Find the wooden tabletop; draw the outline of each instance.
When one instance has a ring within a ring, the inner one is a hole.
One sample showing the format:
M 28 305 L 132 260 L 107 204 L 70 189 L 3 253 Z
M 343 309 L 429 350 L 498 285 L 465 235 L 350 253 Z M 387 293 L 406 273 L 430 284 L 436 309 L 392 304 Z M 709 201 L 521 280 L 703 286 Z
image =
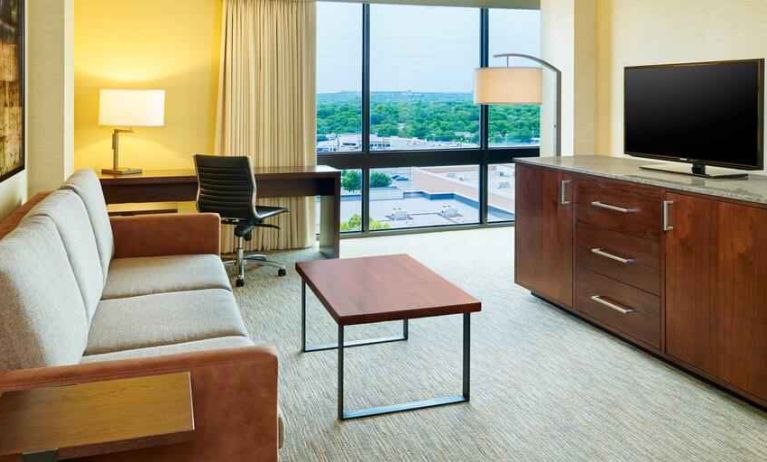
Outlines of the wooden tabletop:
M 407 255 L 392 255 L 359 258 L 320 260 L 297 263 L 295 268 L 339 325 L 349 325 L 474 312 L 481 311 L 481 302 L 454 285 L 413 258 Z
M 99 177 L 103 183 L 114 184 L 130 184 L 177 183 L 196 182 L 196 173 L 194 169 L 170 169 L 166 170 L 146 170 L 139 174 L 123 175 L 115 175 L 99 173 Z M 254 175 L 260 180 L 264 180 L 272 178 L 279 179 L 308 177 L 315 178 L 340 176 L 340 170 L 324 165 L 293 167 L 275 167 L 253 168 Z
M 15 455 L 59 449 L 58 459 L 75 458 L 187 441 L 191 438 L 194 424 L 189 372 L 89 383 L 67 386 L 8 392 L 0 396 L 0 456 Z

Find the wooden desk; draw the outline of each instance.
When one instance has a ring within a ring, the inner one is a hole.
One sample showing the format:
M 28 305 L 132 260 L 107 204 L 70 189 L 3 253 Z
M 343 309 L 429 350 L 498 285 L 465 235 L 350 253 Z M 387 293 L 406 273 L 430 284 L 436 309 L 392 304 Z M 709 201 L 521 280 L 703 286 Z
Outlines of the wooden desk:
M 194 429 L 194 423 L 190 377 L 188 372 L 171 374 L 8 392 L 0 396 L 0 460 L 6 456 L 23 456 L 23 460 L 52 460 L 78 458 L 162 445 L 176 444 L 191 439 Z
M 319 245 L 321 253 L 329 258 L 338 258 L 340 241 L 340 170 L 323 165 L 312 167 L 286 167 L 258 168 L 253 171 L 257 184 L 257 193 L 260 198 L 321 196 Z M 198 187 L 194 169 L 187 170 L 153 170 L 145 171 L 141 174 L 124 176 L 100 175 L 102 187 L 108 204 L 183 201 L 195 201 Z

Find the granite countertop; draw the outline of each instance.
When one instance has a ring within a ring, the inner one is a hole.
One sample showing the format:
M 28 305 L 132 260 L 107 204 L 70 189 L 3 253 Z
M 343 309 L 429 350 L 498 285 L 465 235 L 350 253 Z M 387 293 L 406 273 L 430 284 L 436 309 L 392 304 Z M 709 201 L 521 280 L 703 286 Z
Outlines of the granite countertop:
M 718 179 L 698 177 L 639 169 L 642 165 L 663 163 L 652 159 L 642 159 L 620 156 L 610 156 L 582 155 L 581 156 L 555 157 L 519 158 L 515 162 L 555 168 L 567 171 L 655 186 L 673 190 L 690 192 L 731 199 L 762 204 L 767 204 L 767 177 L 761 172 L 757 174 L 749 174 L 747 178 L 737 179 Z

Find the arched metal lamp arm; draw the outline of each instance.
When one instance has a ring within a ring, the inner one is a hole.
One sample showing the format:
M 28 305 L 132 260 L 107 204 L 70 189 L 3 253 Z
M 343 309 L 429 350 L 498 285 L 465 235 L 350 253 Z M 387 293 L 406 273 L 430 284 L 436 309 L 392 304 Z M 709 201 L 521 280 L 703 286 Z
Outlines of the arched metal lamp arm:
M 495 58 L 507 58 L 507 68 L 509 65 L 509 58 L 515 57 L 527 59 L 535 62 L 539 64 L 548 69 L 557 73 L 561 73 L 560 69 L 559 69 L 552 64 L 540 58 L 531 55 L 519 53 L 504 53 L 492 55 Z
M 561 156 L 562 146 L 561 138 L 562 138 L 562 74 L 561 70 L 550 63 L 540 58 L 531 55 L 520 53 L 504 53 L 492 55 L 495 58 L 501 58 L 505 57 L 507 61 L 507 67 L 509 67 L 509 58 L 514 57 L 527 59 L 535 62 L 547 69 L 554 72 L 556 77 L 556 99 L 557 101 L 555 119 L 555 143 L 554 150 L 556 156 Z

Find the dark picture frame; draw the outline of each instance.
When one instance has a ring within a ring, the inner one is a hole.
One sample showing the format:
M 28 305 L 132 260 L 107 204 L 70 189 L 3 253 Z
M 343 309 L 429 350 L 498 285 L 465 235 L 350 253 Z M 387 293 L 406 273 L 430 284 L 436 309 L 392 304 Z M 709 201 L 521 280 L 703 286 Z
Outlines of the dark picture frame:
M 25 140 L 25 32 L 25 0 L 0 0 L 0 183 L 24 170 L 26 165 Z

